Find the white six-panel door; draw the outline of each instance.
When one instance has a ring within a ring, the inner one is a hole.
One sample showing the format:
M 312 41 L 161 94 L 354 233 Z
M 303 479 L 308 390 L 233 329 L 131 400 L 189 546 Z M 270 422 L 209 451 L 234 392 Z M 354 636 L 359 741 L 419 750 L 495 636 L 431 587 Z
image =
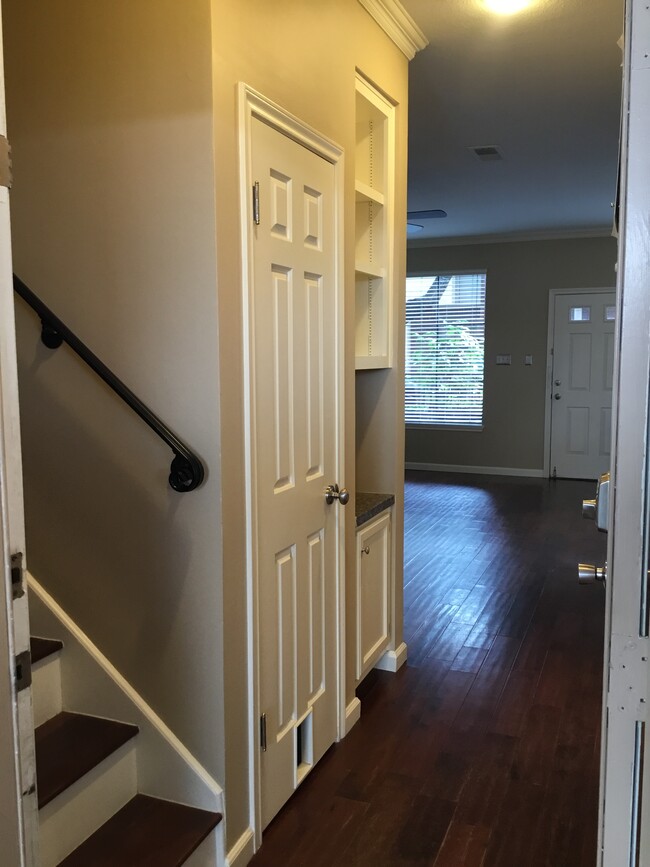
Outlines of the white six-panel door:
M 597 479 L 601 474 L 609 470 L 611 447 L 611 419 L 615 316 L 615 292 L 559 293 L 554 295 L 553 360 L 551 395 L 551 448 L 550 463 L 551 475 L 563 478 Z
M 338 428 L 336 327 L 335 182 L 332 164 L 255 117 L 251 129 L 253 178 L 259 185 L 259 210 L 253 245 L 252 306 L 253 335 L 257 584 L 260 710 L 264 732 L 261 762 L 262 827 L 266 826 L 337 736 L 337 532 L 339 503 L 326 504 L 324 487 L 336 481 Z

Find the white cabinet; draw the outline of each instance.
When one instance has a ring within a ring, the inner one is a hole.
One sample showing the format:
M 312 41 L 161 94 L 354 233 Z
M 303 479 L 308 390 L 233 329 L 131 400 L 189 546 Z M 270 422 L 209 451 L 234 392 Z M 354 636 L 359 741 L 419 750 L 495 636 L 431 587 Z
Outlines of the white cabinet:
M 391 511 L 387 510 L 358 529 L 356 546 L 357 582 L 357 658 L 356 673 L 358 682 L 373 667 L 388 647 L 390 638 L 390 607 L 389 603 L 391 588 Z
M 386 368 L 390 366 L 390 300 L 392 257 L 395 139 L 394 106 L 358 74 L 356 85 L 356 142 L 355 165 L 356 233 L 355 269 L 356 273 L 356 369 Z

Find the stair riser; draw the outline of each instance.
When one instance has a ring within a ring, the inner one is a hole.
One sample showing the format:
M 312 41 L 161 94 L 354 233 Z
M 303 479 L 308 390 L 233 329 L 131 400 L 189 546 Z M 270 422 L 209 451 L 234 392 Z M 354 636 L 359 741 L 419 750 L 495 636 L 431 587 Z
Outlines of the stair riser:
M 62 708 L 61 673 L 61 667 L 60 654 L 57 653 L 38 662 L 32 667 L 32 697 L 35 728 L 61 712 Z
M 184 863 L 183 867 L 219 867 L 219 863 L 217 853 L 219 851 L 218 844 L 218 835 L 221 829 L 217 828 L 207 837 Z
M 59 796 L 40 810 L 40 837 L 41 867 L 54 867 L 106 821 L 135 795 L 137 787 L 136 748 L 133 739 L 103 761 Z

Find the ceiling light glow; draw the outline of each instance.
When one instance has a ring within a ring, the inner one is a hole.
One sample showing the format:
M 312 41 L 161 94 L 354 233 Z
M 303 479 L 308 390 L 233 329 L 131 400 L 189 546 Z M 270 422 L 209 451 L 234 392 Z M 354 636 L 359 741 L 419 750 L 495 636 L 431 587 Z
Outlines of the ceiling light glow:
M 484 4 L 488 10 L 496 14 L 503 15 L 511 15 L 519 12 L 531 5 L 532 0 L 484 0 Z

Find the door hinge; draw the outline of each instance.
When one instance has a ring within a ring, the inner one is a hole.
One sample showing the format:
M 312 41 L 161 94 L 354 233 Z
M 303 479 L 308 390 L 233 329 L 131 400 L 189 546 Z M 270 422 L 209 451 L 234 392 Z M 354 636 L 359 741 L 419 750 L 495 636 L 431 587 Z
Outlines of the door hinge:
M 12 174 L 11 146 L 5 136 L 0 136 L 0 186 L 11 188 L 13 179 Z
M 15 657 L 15 687 L 17 693 L 31 686 L 32 681 L 31 660 L 31 655 L 28 649 Z
M 267 750 L 267 720 L 266 713 L 263 713 L 260 718 L 260 744 L 262 752 Z
M 255 225 L 260 225 L 260 185 L 258 181 L 256 181 L 253 186 L 253 217 Z
M 23 597 L 25 593 L 24 582 L 23 555 L 21 551 L 11 556 L 11 573 L 12 595 L 13 601 Z

